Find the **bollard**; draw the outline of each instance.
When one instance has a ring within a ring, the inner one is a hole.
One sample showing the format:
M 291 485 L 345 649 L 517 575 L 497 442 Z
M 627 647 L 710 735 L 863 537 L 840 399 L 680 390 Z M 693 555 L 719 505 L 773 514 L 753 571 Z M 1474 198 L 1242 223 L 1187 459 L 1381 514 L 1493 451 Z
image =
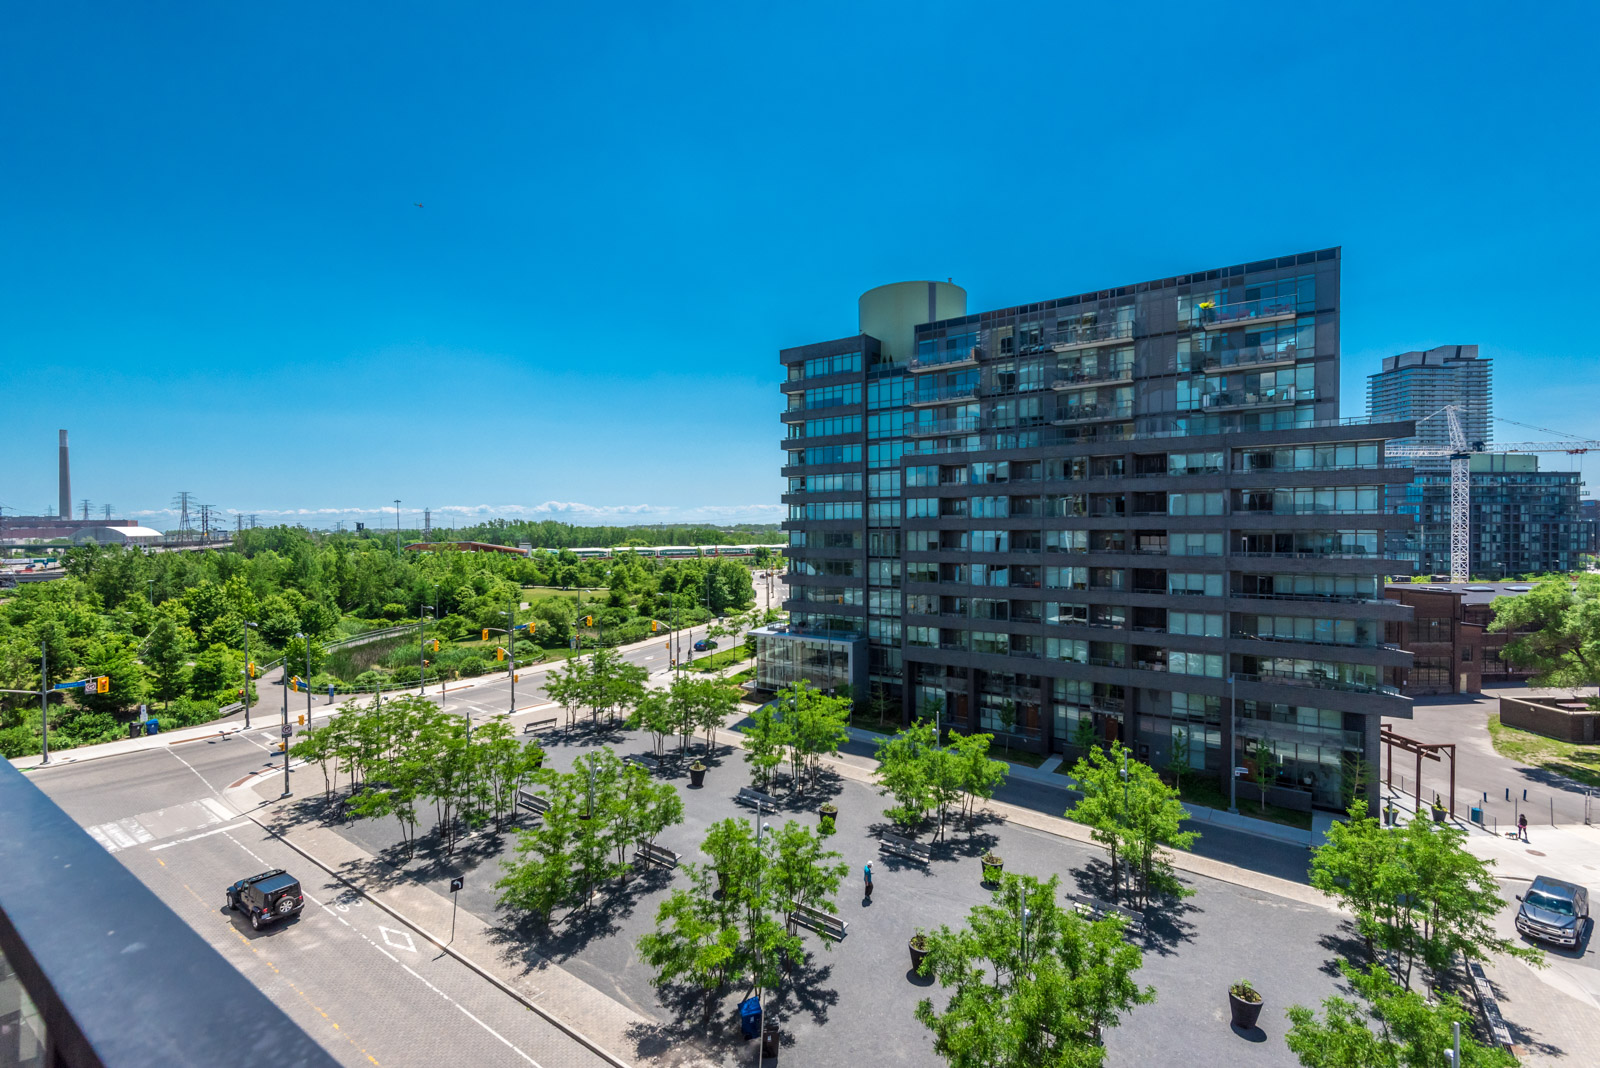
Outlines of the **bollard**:
M 1527 801 L 1527 790 L 1525 787 L 1522 791 L 1522 801 L 1525 802 Z
M 1505 787 L 1505 800 L 1509 802 L 1511 799 L 1509 793 L 1509 787 Z
M 1556 826 L 1553 813 L 1553 796 L 1550 800 L 1550 824 L 1553 829 Z

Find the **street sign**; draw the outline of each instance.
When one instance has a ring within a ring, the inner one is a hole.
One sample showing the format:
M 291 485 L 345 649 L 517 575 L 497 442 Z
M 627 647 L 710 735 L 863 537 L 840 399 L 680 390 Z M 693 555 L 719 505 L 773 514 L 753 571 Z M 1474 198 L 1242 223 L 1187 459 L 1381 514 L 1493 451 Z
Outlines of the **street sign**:
M 293 728 L 289 725 L 286 724 L 281 727 L 281 736 L 285 738 L 291 737 L 293 733 Z
M 146 722 L 148 718 L 147 705 L 142 703 L 139 707 L 139 722 L 141 723 Z
M 450 891 L 453 893 L 461 890 L 464 885 L 464 877 L 458 877 L 451 878 L 450 887 Z

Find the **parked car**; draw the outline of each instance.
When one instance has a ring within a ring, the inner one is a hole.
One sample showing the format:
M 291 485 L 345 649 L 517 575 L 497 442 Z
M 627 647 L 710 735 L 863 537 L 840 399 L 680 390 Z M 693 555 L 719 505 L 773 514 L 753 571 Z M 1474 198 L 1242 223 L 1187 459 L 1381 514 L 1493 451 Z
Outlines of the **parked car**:
M 718 646 L 716 639 L 706 638 L 696 642 L 693 647 L 694 651 L 701 652 L 711 650 L 715 650 Z
M 281 869 L 275 869 L 242 879 L 228 887 L 226 892 L 228 908 L 245 913 L 254 929 L 259 930 L 266 924 L 289 918 L 303 909 L 304 898 L 299 881 Z
M 1583 939 L 1590 918 L 1587 888 L 1565 881 L 1539 876 L 1534 879 L 1526 894 L 1517 896 L 1521 903 L 1515 922 L 1518 931 L 1529 938 L 1564 946 L 1577 946 Z

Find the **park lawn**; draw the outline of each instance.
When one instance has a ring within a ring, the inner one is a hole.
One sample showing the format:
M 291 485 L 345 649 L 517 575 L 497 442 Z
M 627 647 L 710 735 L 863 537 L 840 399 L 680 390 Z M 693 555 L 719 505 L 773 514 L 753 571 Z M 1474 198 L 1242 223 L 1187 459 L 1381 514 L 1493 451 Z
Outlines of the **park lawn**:
M 565 589 L 557 587 L 548 587 L 534 586 L 532 587 L 522 587 L 522 599 L 531 604 L 538 598 L 559 597 L 571 599 L 577 599 L 585 597 L 593 599 L 595 595 L 603 595 L 608 594 L 609 590 L 605 588 L 591 589 Z
M 701 672 L 708 672 L 718 670 L 750 658 L 745 652 L 742 641 L 737 647 L 724 650 L 720 650 L 692 660 L 688 665 L 690 669 Z
M 1525 765 L 1560 774 L 1591 787 L 1600 787 L 1600 745 L 1569 743 L 1502 724 L 1497 712 L 1488 717 L 1488 728 L 1494 749 L 1501 755 Z

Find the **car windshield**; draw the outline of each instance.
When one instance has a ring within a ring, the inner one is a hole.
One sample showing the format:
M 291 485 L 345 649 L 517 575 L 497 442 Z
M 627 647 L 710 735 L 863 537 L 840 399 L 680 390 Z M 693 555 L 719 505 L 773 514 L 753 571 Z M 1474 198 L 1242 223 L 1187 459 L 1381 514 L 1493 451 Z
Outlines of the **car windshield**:
M 1567 916 L 1575 915 L 1572 901 L 1535 891 L 1529 893 L 1525 899 L 1525 903 L 1533 907 L 1560 915 Z

